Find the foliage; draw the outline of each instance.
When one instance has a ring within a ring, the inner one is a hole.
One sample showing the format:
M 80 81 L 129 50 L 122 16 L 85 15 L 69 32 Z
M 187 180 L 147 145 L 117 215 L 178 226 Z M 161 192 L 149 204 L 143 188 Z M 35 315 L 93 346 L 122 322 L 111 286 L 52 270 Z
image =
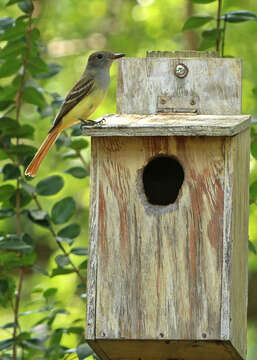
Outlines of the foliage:
M 242 57 L 246 65 L 243 102 L 245 111 L 257 114 L 256 90 L 255 47 L 250 45 L 256 40 L 253 28 L 256 18 L 255 12 L 237 9 L 250 7 L 249 0 L 225 0 L 218 15 L 218 0 L 190 0 L 196 10 L 184 23 L 184 10 L 189 2 L 181 4 L 175 0 L 92 0 L 86 4 L 80 0 L 68 1 L 0 0 L 0 77 L 1 81 L 0 94 L 0 160 L 1 164 L 0 205 L 0 305 L 2 314 L 0 333 L 0 357 L 4 359 L 77 359 L 81 360 L 93 354 L 92 350 L 83 340 L 85 299 L 87 248 L 85 243 L 88 196 L 88 180 L 89 170 L 88 157 L 89 141 L 81 135 L 78 125 L 59 137 L 55 148 L 48 157 L 37 179 L 31 180 L 24 177 L 24 170 L 36 151 L 34 145 L 40 143 L 50 127 L 49 120 L 52 120 L 62 101 L 59 91 L 63 96 L 79 77 L 88 51 L 104 47 L 127 53 L 131 56 L 143 56 L 146 49 L 169 50 L 186 48 L 187 34 L 193 30 L 195 35 L 201 30 L 200 49 L 216 48 L 219 52 Z M 252 269 L 256 268 L 256 255 L 257 232 L 252 224 L 257 213 L 257 167 L 257 124 L 252 125 L 250 208 L 251 212 L 249 249 Z M 114 112 L 114 81 L 104 104 L 95 116 L 108 112 Z M 74 312 L 75 308 L 81 309 L 80 313 Z M 185 29 L 181 32 L 183 21 Z
M 3 324 L 1 330 L 9 332 L 10 336 L 0 342 L 0 352 L 6 359 L 13 358 L 32 359 L 36 358 L 55 359 L 67 358 L 71 354 L 76 354 L 80 360 L 94 353 L 87 345 L 83 345 L 83 322 L 78 317 L 66 327 L 57 328 L 54 325 L 56 317 L 69 314 L 57 301 L 58 289 L 51 287 L 44 289 L 36 288 L 31 292 L 40 297 L 35 308 L 21 313 L 20 306 L 25 274 L 37 271 L 50 278 L 66 274 L 76 273 L 80 282 L 77 290 L 83 300 L 86 286 L 85 263 L 88 248 L 79 246 L 73 247 L 73 244 L 80 233 L 80 225 L 76 223 L 66 224 L 76 214 L 76 203 L 72 197 L 66 197 L 54 203 L 50 212 L 42 206 L 41 199 L 58 194 L 66 184 L 62 175 L 47 176 L 34 184 L 24 176 L 24 170 L 32 158 L 36 150 L 27 140 L 33 140 L 36 129 L 35 124 L 22 124 L 21 119 L 22 108 L 28 104 L 34 105 L 32 112 L 38 112 L 43 118 L 45 113 L 55 114 L 56 108 L 56 101 L 59 95 L 48 92 L 40 85 L 40 79 L 54 77 L 62 68 L 57 64 L 47 64 L 44 59 L 44 47 L 40 41 L 40 33 L 36 25 L 36 18 L 32 17 L 34 6 L 31 0 L 24 1 L 9 1 L 5 6 L 17 5 L 23 13 L 16 17 L 4 17 L 0 19 L 0 40 L 3 46 L 0 56 L 0 78 L 7 78 L 1 90 L 0 107 L 3 113 L 0 119 L 0 149 L 3 181 L 0 187 L 0 197 L 1 205 L 0 220 L 9 219 L 11 226 L 2 232 L 0 239 L 0 266 L 1 270 L 0 285 L 0 303 L 2 307 L 9 307 L 13 314 L 13 322 Z M 49 273 L 39 267 L 36 233 L 31 233 L 32 228 L 25 225 L 29 221 L 46 229 L 55 241 L 62 253 L 55 257 L 56 267 Z M 59 140 L 58 146 L 71 149 L 84 165 L 85 161 L 80 151 L 89 145 L 86 139 L 76 137 L 71 141 L 66 141 L 65 137 Z M 79 345 L 77 349 L 71 349 L 61 345 L 63 334 L 75 334 Z M 84 167 L 76 166 L 66 171 L 76 178 L 84 178 L 88 176 L 88 172 Z M 24 330 L 24 319 L 35 314 L 40 314 L 29 329 Z M 83 260 L 76 266 L 72 258 L 83 256 Z M 66 225 L 57 232 L 56 225 Z M 79 129 L 74 129 L 77 135 L 81 135 Z

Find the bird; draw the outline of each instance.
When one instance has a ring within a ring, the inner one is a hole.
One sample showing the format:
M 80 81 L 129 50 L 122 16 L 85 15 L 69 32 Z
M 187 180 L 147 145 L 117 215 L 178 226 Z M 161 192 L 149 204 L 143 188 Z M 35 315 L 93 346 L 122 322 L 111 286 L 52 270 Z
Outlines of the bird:
M 25 176 L 35 177 L 42 161 L 60 134 L 63 130 L 70 127 L 75 124 L 80 122 L 85 125 L 90 126 L 99 125 L 100 121 L 89 120 L 89 118 L 104 99 L 107 93 L 110 83 L 110 75 L 109 71 L 113 61 L 126 55 L 122 53 L 115 53 L 108 51 L 97 51 L 90 55 L 85 69 L 80 80 L 75 83 L 75 84 L 65 98 L 45 139 L 25 171 Z

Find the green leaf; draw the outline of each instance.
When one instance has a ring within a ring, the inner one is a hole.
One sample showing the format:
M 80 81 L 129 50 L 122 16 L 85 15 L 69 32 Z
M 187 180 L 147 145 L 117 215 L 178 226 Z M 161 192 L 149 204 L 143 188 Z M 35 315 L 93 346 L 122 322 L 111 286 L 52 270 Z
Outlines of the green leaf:
M 87 140 L 83 138 L 78 138 L 80 139 L 73 139 L 70 145 L 71 148 L 75 150 L 80 150 L 84 149 L 88 147 L 88 142 Z
M 15 59 L 9 59 L 4 62 L 0 67 L 0 78 L 3 78 L 8 77 L 16 73 L 20 68 L 22 64 L 22 63 L 21 59 L 17 59 L 13 58 Z
M 211 29 L 209 30 L 203 31 L 202 33 L 202 37 L 205 39 L 212 40 L 216 40 L 221 35 L 222 31 L 222 30 L 215 29 Z
M 64 181 L 62 177 L 57 175 L 55 176 L 51 176 L 40 181 L 38 183 L 36 186 L 36 192 L 41 196 L 49 196 L 57 194 L 63 187 L 64 185 Z
M 35 209 L 31 209 L 27 211 L 28 218 L 34 223 L 43 227 L 47 227 L 47 229 L 50 225 L 50 223 L 48 213 L 42 210 Z
M 22 264 L 22 262 L 18 253 L 14 252 L 9 252 L 1 254 L 0 261 L 0 265 L 7 271 L 20 267 Z
M 17 199 L 16 194 L 20 193 L 19 194 L 19 206 L 22 207 L 27 206 L 25 205 L 29 204 L 32 199 L 31 195 L 27 193 L 24 189 L 17 189 L 10 199 L 9 198 L 9 203 L 14 207 L 16 207 L 16 203 Z
M 49 277 L 49 275 L 47 271 L 41 268 L 37 265 L 33 265 L 31 268 L 35 271 L 36 271 L 45 276 Z
M 68 244 L 69 246 L 73 244 L 73 239 L 64 237 L 57 236 L 56 239 L 56 241 L 60 242 L 64 242 Z
M 198 28 L 204 25 L 214 19 L 212 16 L 193 16 L 189 18 L 188 18 L 186 22 L 184 23 L 183 30 L 186 30 Z
M 86 247 L 76 247 L 71 249 L 71 254 L 75 255 L 82 256 L 88 255 L 88 248 Z
M 21 1 L 22 0 L 9 0 L 7 4 L 5 5 L 8 6 L 9 6 L 17 3 Z
M 13 26 L 15 22 L 14 18 L 10 17 L 2 17 L 4 18 L 0 18 L 0 29 L 3 30 L 4 30 Z
M 3 202 L 7 200 L 13 195 L 15 191 L 15 187 L 12 185 L 7 184 L 7 185 L 0 186 L 0 202 Z
M 23 253 L 21 259 L 21 263 L 22 261 L 23 266 L 31 266 L 35 263 L 36 259 L 36 253 L 34 252 L 30 252 L 28 253 Z
M 45 291 L 44 291 L 43 295 L 45 298 L 49 298 L 50 297 L 55 296 L 58 291 L 58 289 L 56 288 L 49 288 Z
M 76 205 L 74 199 L 71 197 L 66 197 L 60 201 L 55 204 L 52 209 L 52 219 L 55 224 L 62 224 L 69 220 L 73 215 L 75 212 Z
M 71 175 L 76 178 L 84 178 L 90 174 L 88 172 L 84 167 L 76 166 L 77 167 L 73 167 L 65 171 L 65 173 L 67 173 Z
M 0 41 L 5 41 L 16 40 L 24 36 L 25 36 L 26 32 L 27 25 L 25 22 L 21 21 L 16 21 L 16 23 L 14 26 L 8 27 L 4 30 L 6 31 L 0 35 Z
M 209 38 L 211 39 L 204 38 L 199 47 L 199 51 L 203 51 L 211 48 L 215 46 L 216 46 L 216 40 Z
M 32 247 L 24 242 L 21 238 L 21 237 L 15 234 L 9 234 L 4 238 L 0 239 L 0 249 L 5 250 L 17 250 L 21 251 L 26 250 L 32 250 Z
M 34 156 L 35 152 L 36 154 L 37 149 L 33 146 L 23 144 L 19 144 L 17 145 L 13 145 L 10 150 L 10 151 L 12 155 L 25 156 Z
M 54 269 L 53 270 L 51 276 L 52 277 L 58 276 L 61 275 L 65 275 L 70 274 L 75 272 L 75 270 L 74 269 L 70 269 L 59 267 Z
M 3 208 L 1 208 L 0 211 L 0 220 L 5 219 L 9 217 L 11 217 L 15 215 L 15 213 L 13 209 Z
M 2 341 L 0 341 L 0 350 L 2 350 L 10 348 L 14 342 L 14 339 L 12 338 L 7 339 Z
M 252 143 L 251 144 L 251 153 L 254 158 L 257 159 L 257 140 Z
M 85 359 L 93 354 L 93 351 L 88 344 L 84 343 L 85 344 L 80 344 L 76 349 L 77 355 L 79 359 L 80 360 L 81 360 Z
M 12 133 L 19 125 L 17 121 L 11 118 L 7 117 L 4 117 L 0 118 L 0 130 L 3 135 L 10 136 Z
M 46 102 L 42 93 L 38 91 L 35 87 L 25 87 L 22 94 L 22 99 L 28 103 L 38 106 L 41 108 L 42 108 L 45 106 Z
M 34 131 L 35 131 L 34 127 L 28 124 L 23 124 L 25 125 L 21 125 L 15 129 L 15 130 L 10 136 L 12 137 L 28 139 L 33 139 L 34 137 Z
M 55 257 L 55 261 L 58 266 L 63 267 L 64 267 L 70 264 L 70 261 L 68 256 L 64 255 L 60 254 L 62 255 L 58 255 Z
M 32 194 L 36 192 L 36 191 L 35 187 L 28 183 L 24 180 L 22 179 L 21 181 L 22 187 L 27 193 Z
M 257 201 L 257 180 L 255 180 L 250 186 L 250 203 L 252 203 L 256 201 Z
M 32 1 L 28 0 L 24 0 L 26 1 L 21 1 L 18 3 L 18 7 L 25 13 L 28 14 L 32 12 L 34 8 Z
M 2 172 L 4 176 L 4 180 L 6 181 L 7 180 L 16 179 L 21 176 L 21 175 L 19 167 L 16 166 L 10 163 L 7 163 L 3 168 Z
M 20 40 L 21 41 L 9 42 L 8 42 L 6 46 L 1 50 L 0 54 L 0 58 L 2 59 L 6 58 L 10 56 L 14 56 L 14 57 L 19 55 L 22 50 L 26 48 L 26 43 Z
M 68 152 L 64 154 L 62 154 L 62 158 L 65 159 L 74 159 L 79 157 L 79 155 L 73 151 L 69 151 L 71 152 Z
M 248 247 L 249 251 L 256 255 L 257 253 L 255 245 L 249 240 L 248 243 Z
M 87 269 L 88 261 L 88 259 L 84 260 L 84 261 L 80 263 L 79 268 L 80 269 L 84 270 Z
M 28 62 L 27 68 L 33 76 L 43 73 L 48 71 L 48 69 L 47 65 L 41 58 L 37 56 L 38 57 L 31 57 Z
M 71 333 L 83 335 L 84 331 L 84 327 L 80 326 L 73 326 L 68 328 L 68 333 Z
M 221 18 L 222 19 L 228 22 L 232 23 L 236 23 L 254 20 L 255 20 L 256 22 L 257 18 L 256 14 L 250 11 L 246 10 L 235 10 L 237 11 L 233 11 L 225 13 Z
M 41 79 L 45 78 L 49 78 L 54 76 L 60 72 L 62 68 L 62 66 L 58 64 L 53 63 L 47 64 L 47 72 L 37 73 L 36 78 L 41 78 Z
M 81 228 L 80 230 L 80 225 L 76 223 L 72 223 L 64 227 L 58 232 L 58 236 L 65 238 L 68 238 L 73 239 L 80 235 Z

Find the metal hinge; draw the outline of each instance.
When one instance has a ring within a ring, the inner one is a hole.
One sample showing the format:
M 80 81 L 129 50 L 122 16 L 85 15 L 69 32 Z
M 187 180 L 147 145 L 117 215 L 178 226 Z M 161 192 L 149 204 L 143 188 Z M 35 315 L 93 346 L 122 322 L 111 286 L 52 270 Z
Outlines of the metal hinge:
M 187 96 L 171 96 L 161 95 L 163 96 L 158 96 L 157 101 L 157 112 L 160 113 L 165 113 L 169 114 L 174 113 L 174 114 L 183 113 L 198 114 L 198 99 L 197 97 Z

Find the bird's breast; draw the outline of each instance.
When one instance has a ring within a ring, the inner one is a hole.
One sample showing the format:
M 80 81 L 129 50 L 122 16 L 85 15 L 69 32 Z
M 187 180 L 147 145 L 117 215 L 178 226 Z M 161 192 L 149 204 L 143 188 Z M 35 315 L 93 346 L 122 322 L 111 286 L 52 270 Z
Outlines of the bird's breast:
M 80 122 L 79 118 L 85 120 L 89 119 L 90 116 L 94 113 L 96 109 L 104 99 L 107 92 L 101 89 L 95 89 L 91 92 L 79 101 L 79 103 L 75 105 L 63 119 L 65 127 L 67 127 L 71 126 L 76 123 Z

